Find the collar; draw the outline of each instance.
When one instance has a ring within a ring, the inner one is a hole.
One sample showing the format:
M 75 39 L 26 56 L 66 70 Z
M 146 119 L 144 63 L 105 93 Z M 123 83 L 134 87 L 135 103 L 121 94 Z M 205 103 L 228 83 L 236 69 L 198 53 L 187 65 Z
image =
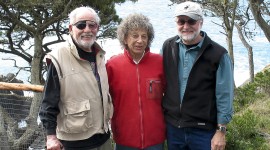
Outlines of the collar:
M 135 64 L 139 64 L 139 63 L 142 59 L 144 57 L 145 51 L 144 51 L 141 57 L 137 62 L 133 59 L 133 60 Z
M 138 64 L 142 61 L 145 56 L 146 58 L 146 55 L 150 52 L 150 48 L 148 46 L 144 51 L 142 56 L 137 63 L 131 56 L 128 50 L 126 49 L 124 49 L 125 56 L 126 54 L 130 60 L 131 61 L 132 61 L 136 64 Z
M 82 58 L 79 56 L 78 49 L 77 50 L 78 46 L 76 46 L 76 45 L 72 37 L 72 35 L 69 35 L 66 41 L 68 42 L 70 50 L 70 54 L 71 53 L 76 57 L 79 59 Z M 100 57 L 104 56 L 106 52 L 97 44 L 99 43 L 94 42 L 93 46 L 92 44 L 94 51 L 95 49 L 95 53 L 100 55 Z

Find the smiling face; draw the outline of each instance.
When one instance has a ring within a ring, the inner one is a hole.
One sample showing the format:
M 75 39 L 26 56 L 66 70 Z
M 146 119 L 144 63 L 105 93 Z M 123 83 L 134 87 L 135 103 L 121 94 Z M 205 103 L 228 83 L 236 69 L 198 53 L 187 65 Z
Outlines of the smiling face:
M 201 20 L 194 20 L 187 16 L 178 16 L 176 19 L 177 24 L 177 28 L 179 35 L 181 38 L 184 44 L 190 45 L 198 43 L 201 39 L 202 37 L 200 35 L 200 31 L 202 27 L 203 21 Z
M 94 16 L 89 10 L 81 10 L 76 16 L 75 21 L 74 19 L 74 24 L 70 24 L 69 26 L 69 30 L 71 34 L 73 39 L 79 47 L 83 49 L 85 51 L 91 51 L 91 48 L 96 39 L 96 36 L 99 28 Z
M 147 32 L 146 30 L 136 29 L 138 30 L 133 30 L 129 31 L 127 37 L 125 39 L 125 44 L 127 45 L 127 49 L 129 52 L 132 58 L 136 60 L 140 59 L 144 53 L 145 50 L 148 44 L 148 37 Z

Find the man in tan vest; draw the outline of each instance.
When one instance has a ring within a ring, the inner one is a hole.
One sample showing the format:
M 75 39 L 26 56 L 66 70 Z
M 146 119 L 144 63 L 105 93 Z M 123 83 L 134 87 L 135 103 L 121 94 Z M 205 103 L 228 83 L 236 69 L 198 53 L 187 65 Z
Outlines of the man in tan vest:
M 91 7 L 79 7 L 72 11 L 69 15 L 70 22 L 69 27 L 70 34 L 65 42 L 61 43 L 56 49 L 46 55 L 46 61 L 49 67 L 41 109 L 39 114 L 47 135 L 47 141 L 46 145 L 48 150 L 59 150 L 63 148 L 66 150 L 107 150 L 111 149 L 111 143 L 108 123 L 112 115 L 113 108 L 109 93 L 108 79 L 105 64 L 104 50 L 95 42 L 100 23 L 100 19 L 96 12 Z

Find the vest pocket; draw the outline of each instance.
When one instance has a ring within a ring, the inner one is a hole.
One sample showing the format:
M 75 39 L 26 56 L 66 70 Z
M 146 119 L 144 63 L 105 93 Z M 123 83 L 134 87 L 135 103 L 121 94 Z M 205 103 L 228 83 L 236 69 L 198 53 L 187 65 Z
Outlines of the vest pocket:
M 146 95 L 148 99 L 161 99 L 163 94 L 162 89 L 162 83 L 160 79 L 147 79 L 146 82 Z
M 73 102 L 69 102 L 65 103 L 64 110 L 64 117 L 65 119 L 63 121 L 63 131 L 69 133 L 81 133 L 85 131 L 89 130 L 90 127 L 92 127 L 92 116 L 90 104 L 89 100 L 83 100 L 85 101 Z

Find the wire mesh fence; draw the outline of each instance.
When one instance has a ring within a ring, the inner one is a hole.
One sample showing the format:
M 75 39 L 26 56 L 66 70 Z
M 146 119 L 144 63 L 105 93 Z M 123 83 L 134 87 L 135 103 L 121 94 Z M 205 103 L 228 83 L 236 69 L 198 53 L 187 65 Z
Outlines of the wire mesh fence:
M 45 137 L 43 129 L 38 117 L 37 110 L 35 114 L 31 114 L 30 110 L 38 106 L 33 106 L 33 98 L 34 92 L 25 91 L 21 90 L 16 90 L 14 91 L 1 88 L 1 82 L 0 84 L 0 150 L 45 150 Z M 38 110 L 39 108 L 34 109 Z

